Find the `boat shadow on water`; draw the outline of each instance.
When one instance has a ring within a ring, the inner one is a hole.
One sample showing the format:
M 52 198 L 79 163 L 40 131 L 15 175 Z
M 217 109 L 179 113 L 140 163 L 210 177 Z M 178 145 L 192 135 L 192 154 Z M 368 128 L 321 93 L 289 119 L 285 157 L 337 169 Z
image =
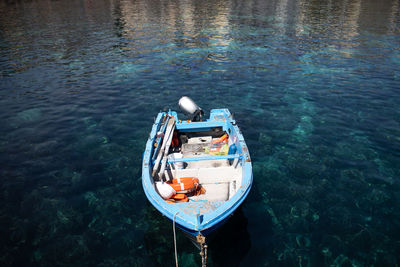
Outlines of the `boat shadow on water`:
M 212 262 L 212 266 L 239 266 L 242 261 L 246 256 L 250 249 L 251 245 L 250 235 L 247 228 L 248 224 L 248 219 L 244 214 L 241 207 L 239 207 L 226 223 L 209 236 L 208 240 L 209 256 L 210 258 L 209 262 Z
M 207 266 L 239 266 L 242 261 L 246 256 L 251 246 L 250 235 L 247 228 L 248 220 L 244 214 L 240 206 L 235 212 L 227 221 L 207 238 L 208 252 L 208 257 Z M 172 224 L 166 217 L 162 216 L 152 207 L 148 205 L 145 218 L 148 224 L 147 229 L 144 234 L 144 247 L 146 251 L 146 255 L 143 263 L 149 266 L 175 266 Z M 177 246 L 179 266 L 201 266 L 201 259 L 198 248 L 192 242 L 188 235 L 181 230 L 177 229 Z

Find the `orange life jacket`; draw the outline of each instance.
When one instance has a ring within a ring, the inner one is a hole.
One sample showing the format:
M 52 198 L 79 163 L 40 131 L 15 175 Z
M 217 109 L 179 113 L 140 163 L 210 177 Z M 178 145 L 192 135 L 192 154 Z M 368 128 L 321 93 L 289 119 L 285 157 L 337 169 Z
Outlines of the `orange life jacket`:
M 188 193 L 193 191 L 196 190 L 199 184 L 199 180 L 197 178 L 191 177 L 181 177 L 183 178 L 171 179 L 173 180 L 168 182 L 168 183 L 178 194 L 181 193 Z
M 187 202 L 189 201 L 188 197 L 184 194 L 177 194 L 175 195 L 169 199 L 166 200 L 167 202 L 172 203 L 180 203 Z

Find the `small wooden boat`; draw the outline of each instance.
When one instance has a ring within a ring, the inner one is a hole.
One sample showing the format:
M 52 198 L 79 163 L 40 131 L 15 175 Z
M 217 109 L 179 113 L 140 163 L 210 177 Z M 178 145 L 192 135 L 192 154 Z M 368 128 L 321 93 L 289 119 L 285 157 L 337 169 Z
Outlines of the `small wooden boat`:
M 143 155 L 142 176 L 142 182 L 145 194 L 152 205 L 200 244 L 204 241 L 206 236 L 223 223 L 240 205 L 244 201 L 250 190 L 253 178 L 251 160 L 244 138 L 231 114 L 228 109 L 215 109 L 211 110 L 209 119 L 201 121 L 202 112 L 193 101 L 194 108 L 186 108 L 187 113 L 192 114 L 192 119 L 183 121 L 179 120 L 177 113 L 173 111 L 159 113 L 154 123 Z M 183 97 L 179 103 L 187 101 L 192 105 L 189 98 Z

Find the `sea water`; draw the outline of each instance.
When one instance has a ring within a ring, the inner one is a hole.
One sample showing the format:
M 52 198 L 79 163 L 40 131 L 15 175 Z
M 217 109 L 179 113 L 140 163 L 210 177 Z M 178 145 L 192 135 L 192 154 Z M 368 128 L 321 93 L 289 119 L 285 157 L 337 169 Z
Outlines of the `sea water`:
M 188 95 L 207 112 L 213 108 L 228 108 L 233 113 L 245 137 L 253 161 L 254 183 L 250 194 L 241 208 L 209 241 L 208 264 L 214 266 L 395 266 L 400 264 L 400 5 L 398 0 L 307 1 L 303 0 L 198 1 L 194 0 L 108 0 L 20 1 L 0 1 L 0 232 L 0 264 L 4 266 L 173 266 L 174 262 L 172 223 L 158 213 L 147 201 L 141 185 L 141 162 L 145 144 L 154 119 L 160 110 L 178 109 L 178 98 Z M 181 266 L 201 266 L 198 251 L 182 233 L 177 233 L 178 258 Z

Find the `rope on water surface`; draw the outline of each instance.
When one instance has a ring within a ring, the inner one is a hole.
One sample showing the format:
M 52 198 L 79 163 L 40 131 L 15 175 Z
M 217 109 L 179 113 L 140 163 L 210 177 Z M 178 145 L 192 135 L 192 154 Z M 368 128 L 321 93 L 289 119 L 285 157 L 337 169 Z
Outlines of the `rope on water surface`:
M 175 257 L 176 267 L 178 267 L 178 261 L 177 252 L 176 237 L 175 223 L 175 219 L 176 215 L 180 212 L 176 212 L 173 218 L 173 229 L 174 239 L 174 243 Z

